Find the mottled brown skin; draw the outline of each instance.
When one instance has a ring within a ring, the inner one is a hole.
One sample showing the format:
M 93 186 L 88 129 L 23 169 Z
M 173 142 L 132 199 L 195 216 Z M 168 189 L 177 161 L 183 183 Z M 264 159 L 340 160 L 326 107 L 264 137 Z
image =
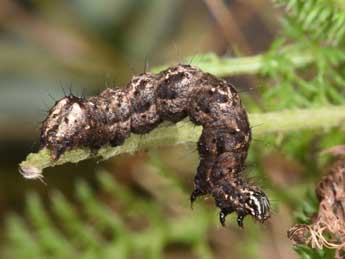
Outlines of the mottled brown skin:
M 73 96 L 67 96 L 58 101 L 50 111 L 41 128 L 41 148 L 46 147 L 51 150 L 53 159 L 58 159 L 65 151 L 78 147 L 88 147 L 96 151 L 102 146 L 109 144 L 113 146 L 121 145 L 130 133 L 143 134 L 148 133 L 163 121 L 177 122 L 188 116 L 193 123 L 203 126 L 202 134 L 198 142 L 200 161 L 194 181 L 194 190 L 191 196 L 191 202 L 201 195 L 211 194 L 214 198 L 217 206 L 221 209 L 220 216 L 220 221 L 223 226 L 227 215 L 235 211 L 238 216 L 237 221 L 239 226 L 243 227 L 243 220 L 246 215 L 251 215 L 259 221 L 263 222 L 270 217 L 270 204 L 265 194 L 257 187 L 247 182 L 243 176 L 244 166 L 251 138 L 251 132 L 246 112 L 241 104 L 240 98 L 233 86 L 225 81 L 187 65 L 180 65 L 168 69 L 158 74 L 145 73 L 133 77 L 126 87 L 119 89 L 106 89 L 97 96 L 87 99 L 83 99 Z

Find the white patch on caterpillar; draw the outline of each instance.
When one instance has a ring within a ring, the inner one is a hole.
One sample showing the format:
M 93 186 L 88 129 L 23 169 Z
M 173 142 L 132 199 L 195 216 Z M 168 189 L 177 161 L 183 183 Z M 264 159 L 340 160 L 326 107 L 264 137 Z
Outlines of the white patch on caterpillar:
M 56 136 L 57 138 L 64 137 L 64 136 L 66 132 L 74 132 L 75 126 L 78 121 L 79 120 L 83 120 L 84 118 L 84 112 L 78 103 L 74 103 L 69 113 L 68 112 L 67 120 L 65 121 L 63 120 L 59 126 Z

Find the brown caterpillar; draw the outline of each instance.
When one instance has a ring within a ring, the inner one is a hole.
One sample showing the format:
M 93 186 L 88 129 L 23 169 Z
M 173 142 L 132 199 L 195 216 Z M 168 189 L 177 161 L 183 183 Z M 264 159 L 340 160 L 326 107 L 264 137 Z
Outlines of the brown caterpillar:
M 240 98 L 233 86 L 225 81 L 188 65 L 179 65 L 170 68 L 158 74 L 144 73 L 133 77 L 125 87 L 117 89 L 108 88 L 97 96 L 86 99 L 70 95 L 59 100 L 51 109 L 41 128 L 41 148 L 46 147 L 51 150 L 52 158 L 56 160 L 66 151 L 78 147 L 87 147 L 94 151 L 107 144 L 114 146 L 121 145 L 131 132 L 138 134 L 144 134 L 150 131 L 163 121 L 177 122 L 188 116 L 193 123 L 203 126 L 202 134 L 198 142 L 200 161 L 194 181 L 194 190 L 191 195 L 192 204 L 198 196 L 210 194 L 214 197 L 217 207 L 221 208 L 220 221 L 224 226 L 226 215 L 236 211 L 238 225 L 243 227 L 243 220 L 246 215 L 251 215 L 259 221 L 263 222 L 270 217 L 270 203 L 265 194 L 257 187 L 247 182 L 243 176 L 244 166 L 251 138 L 251 132 L 246 112 L 242 106 Z

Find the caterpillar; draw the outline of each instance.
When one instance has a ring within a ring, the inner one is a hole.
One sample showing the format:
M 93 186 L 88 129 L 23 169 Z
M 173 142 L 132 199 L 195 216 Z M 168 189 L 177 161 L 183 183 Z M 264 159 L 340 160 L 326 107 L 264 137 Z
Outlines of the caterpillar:
M 203 127 L 202 133 L 197 145 L 200 161 L 194 181 L 194 187 L 190 199 L 192 204 L 199 196 L 213 195 L 216 206 L 220 209 L 219 220 L 224 227 L 227 214 L 237 212 L 237 223 L 242 228 L 245 215 L 250 215 L 262 223 L 270 217 L 270 201 L 262 190 L 246 180 L 243 174 L 248 150 L 251 139 L 251 131 L 246 112 L 241 103 L 240 98 L 234 87 L 226 81 L 189 65 L 178 65 L 167 69 L 157 74 L 147 72 L 134 76 L 124 88 L 107 88 L 98 95 L 87 99 L 75 96 L 71 94 L 57 101 L 53 107 L 49 110 L 48 115 L 42 124 L 40 136 L 40 148 L 48 148 L 51 152 L 52 159 L 57 160 L 66 151 L 78 147 L 86 147 L 95 151 L 104 145 L 120 146 L 131 133 L 140 134 L 148 133 L 163 121 L 169 121 L 175 123 L 187 117 L 195 124 Z

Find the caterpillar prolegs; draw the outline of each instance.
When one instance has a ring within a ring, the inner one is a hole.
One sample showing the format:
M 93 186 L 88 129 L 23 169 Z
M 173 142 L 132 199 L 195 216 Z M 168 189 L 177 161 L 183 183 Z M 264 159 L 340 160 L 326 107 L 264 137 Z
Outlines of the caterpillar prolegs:
M 209 194 L 214 197 L 216 206 L 220 208 L 220 223 L 224 225 L 226 215 L 236 211 L 238 225 L 243 227 L 243 220 L 246 215 L 251 215 L 258 221 L 263 222 L 270 217 L 270 204 L 266 195 L 256 186 L 248 182 L 243 175 L 245 162 L 251 138 L 251 132 L 246 112 L 241 103 L 240 98 L 234 87 L 225 81 L 188 65 L 177 65 L 157 74 L 145 73 L 133 77 L 125 87 L 116 89 L 108 88 L 96 96 L 85 99 L 70 95 L 61 99 L 51 108 L 47 117 L 42 124 L 40 139 L 42 148 L 46 147 L 51 150 L 52 158 L 56 161 L 65 151 L 78 147 L 87 147 L 94 151 L 107 144 L 114 146 L 121 145 L 130 133 L 143 134 L 147 133 L 164 121 L 177 122 L 188 116 L 193 123 L 203 127 L 202 134 L 198 142 L 198 149 L 200 161 L 194 181 L 194 189 L 191 195 L 192 204 L 197 197 Z

